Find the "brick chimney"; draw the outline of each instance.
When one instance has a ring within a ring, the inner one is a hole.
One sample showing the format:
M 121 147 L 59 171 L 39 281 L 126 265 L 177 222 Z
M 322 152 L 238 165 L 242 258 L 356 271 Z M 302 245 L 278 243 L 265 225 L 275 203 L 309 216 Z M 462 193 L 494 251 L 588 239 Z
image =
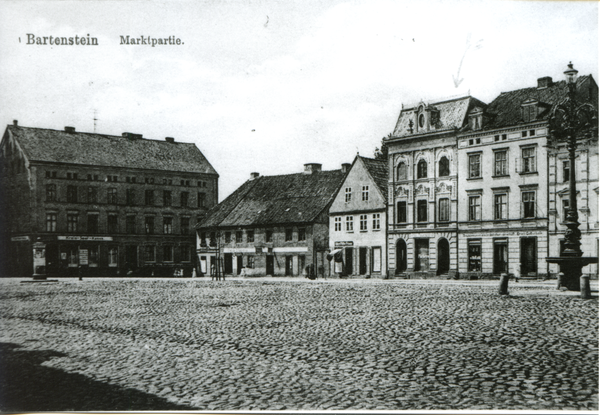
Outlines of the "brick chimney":
M 250 174 L 250 180 L 252 180 L 256 179 L 261 175 L 257 172 L 253 172 L 251 173 Z
M 307 163 L 305 164 L 304 165 L 304 174 L 311 174 L 316 173 L 321 171 L 321 169 L 322 165 L 318 163 Z
M 70 133 L 75 133 L 75 127 L 67 126 L 65 126 L 64 129 L 65 132 Z
M 174 143 L 174 137 L 165 137 L 165 140 L 170 143 Z
M 346 173 L 350 170 L 351 166 L 351 164 L 349 163 L 344 163 L 341 165 L 341 169 L 342 173 Z
M 547 77 L 538 78 L 538 84 L 537 89 L 544 89 L 549 87 L 552 86 L 553 82 L 551 77 L 547 76 Z
M 18 126 L 18 120 L 13 120 L 13 124 L 14 126 Z

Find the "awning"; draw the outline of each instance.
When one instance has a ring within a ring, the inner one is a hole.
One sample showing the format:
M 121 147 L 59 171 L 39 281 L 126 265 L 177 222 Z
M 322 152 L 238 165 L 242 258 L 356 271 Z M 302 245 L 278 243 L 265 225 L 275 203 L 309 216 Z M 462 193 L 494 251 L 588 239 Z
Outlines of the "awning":
M 330 261 L 335 258 L 335 262 L 342 262 L 342 255 L 343 249 L 336 249 L 327 254 L 327 260 Z

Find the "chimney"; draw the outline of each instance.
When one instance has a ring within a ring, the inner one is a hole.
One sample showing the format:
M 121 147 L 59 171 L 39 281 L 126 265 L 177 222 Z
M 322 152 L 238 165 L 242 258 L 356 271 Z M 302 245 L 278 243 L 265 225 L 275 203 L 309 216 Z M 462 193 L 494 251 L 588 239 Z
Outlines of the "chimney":
M 322 165 L 318 163 L 306 163 L 308 164 L 304 164 L 304 174 L 311 174 L 316 173 L 321 171 L 321 169 Z
M 165 137 L 165 140 L 169 143 L 174 143 L 174 138 L 172 137 Z
M 538 85 L 537 89 L 544 89 L 548 87 L 552 86 L 553 83 L 552 78 L 547 76 L 547 77 L 538 78 Z
M 351 166 L 351 164 L 349 163 L 344 163 L 341 165 L 341 169 L 342 173 L 346 173 L 350 170 Z
M 67 126 L 65 126 L 64 129 L 65 132 L 70 133 L 75 133 L 75 127 Z
M 131 140 L 136 139 L 140 139 L 144 136 L 141 134 L 137 134 L 128 132 L 124 132 L 123 134 L 122 132 L 122 137 L 127 138 Z
M 14 126 L 18 126 L 18 120 L 13 120 L 13 124 Z
M 252 180 L 256 179 L 261 175 L 257 172 L 252 172 L 250 175 L 250 180 Z

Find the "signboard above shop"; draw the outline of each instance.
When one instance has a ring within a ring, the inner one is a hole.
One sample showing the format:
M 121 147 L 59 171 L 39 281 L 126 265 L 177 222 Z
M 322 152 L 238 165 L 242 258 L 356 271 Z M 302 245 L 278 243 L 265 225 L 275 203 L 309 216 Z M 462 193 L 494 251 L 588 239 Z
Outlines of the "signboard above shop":
M 353 241 L 337 241 L 334 243 L 334 247 L 337 248 L 350 247 L 354 245 Z
M 113 237 L 107 236 L 58 236 L 57 238 L 58 240 L 75 241 L 113 241 Z

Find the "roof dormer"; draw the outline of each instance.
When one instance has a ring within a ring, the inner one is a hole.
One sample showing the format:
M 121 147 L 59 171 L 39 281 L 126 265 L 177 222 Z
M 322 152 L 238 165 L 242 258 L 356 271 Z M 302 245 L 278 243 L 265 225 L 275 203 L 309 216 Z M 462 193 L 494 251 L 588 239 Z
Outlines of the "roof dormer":
M 479 130 L 481 130 L 483 126 L 483 118 L 484 112 L 483 108 L 479 107 L 474 107 L 468 114 L 469 128 L 474 131 Z

